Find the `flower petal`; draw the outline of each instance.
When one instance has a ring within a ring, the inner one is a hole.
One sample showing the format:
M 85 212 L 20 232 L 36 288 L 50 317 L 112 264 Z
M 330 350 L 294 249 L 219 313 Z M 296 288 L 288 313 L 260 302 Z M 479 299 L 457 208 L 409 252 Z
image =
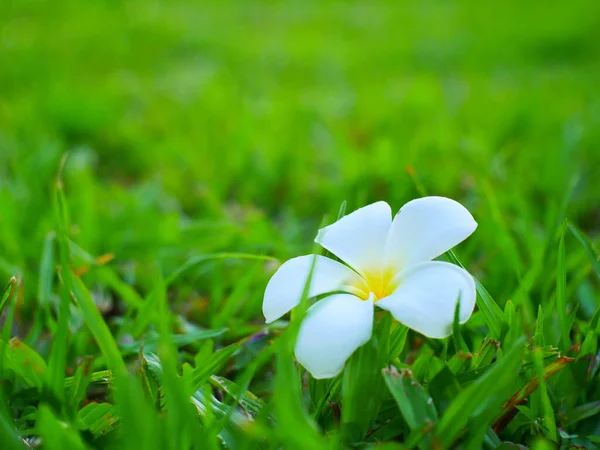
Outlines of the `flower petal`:
M 442 338 L 451 334 L 456 304 L 460 295 L 459 322 L 463 323 L 467 321 L 472 313 L 476 300 L 476 291 L 473 277 L 462 268 L 446 262 L 433 261 L 418 264 L 399 274 L 400 284 L 393 294 L 377 302 L 376 305 L 391 312 L 398 321 L 428 337 L 437 338 Z
M 440 197 L 425 197 L 408 202 L 403 206 L 394 218 L 387 240 L 385 252 L 387 260 L 396 267 L 405 268 L 419 262 L 429 261 L 449 250 L 461 242 L 475 231 L 477 224 L 467 209 L 459 203 L 451 199 Z
M 338 257 L 359 272 L 363 272 L 367 268 L 371 268 L 379 263 L 383 254 L 386 239 L 391 223 L 391 208 L 386 202 L 380 201 L 359 209 L 342 218 L 336 222 L 320 230 L 315 241 Z
M 314 267 L 308 293 L 308 298 L 342 289 L 344 284 L 359 277 L 354 271 L 338 262 L 320 255 L 305 255 L 288 260 L 280 267 L 271 278 L 265 290 L 263 302 L 263 313 L 268 323 L 278 319 L 300 303 L 314 260 Z
M 295 354 L 298 361 L 317 379 L 334 377 L 342 371 L 345 362 L 357 348 L 364 344 L 370 339 L 372 332 L 374 311 L 373 302 L 373 296 L 364 301 L 350 294 L 334 294 L 318 302 L 310 308 L 300 327 L 295 348 Z

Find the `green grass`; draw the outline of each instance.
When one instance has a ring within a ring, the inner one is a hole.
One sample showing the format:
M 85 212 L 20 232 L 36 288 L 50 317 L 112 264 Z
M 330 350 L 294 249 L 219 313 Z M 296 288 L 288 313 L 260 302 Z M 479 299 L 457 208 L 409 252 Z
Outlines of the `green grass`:
M 600 378 L 598 346 L 600 331 L 600 188 L 600 21 L 600 4 L 591 0 L 543 4 L 508 1 L 489 6 L 474 2 L 230 2 L 7 1 L 0 8 L 0 328 L 0 446 L 4 448 L 85 449 L 196 449 L 511 448 L 517 443 L 537 449 L 600 446 Z M 265 327 L 261 306 L 263 291 L 278 262 L 311 252 L 318 227 L 334 221 L 344 200 L 347 213 L 374 200 L 387 200 L 394 209 L 423 194 L 445 195 L 463 202 L 480 224 L 475 234 L 446 258 L 465 266 L 479 281 L 476 313 L 446 340 L 428 340 L 386 317 L 377 325 L 373 340 L 359 350 L 336 380 L 312 380 L 293 360 L 292 344 L 301 312 Z

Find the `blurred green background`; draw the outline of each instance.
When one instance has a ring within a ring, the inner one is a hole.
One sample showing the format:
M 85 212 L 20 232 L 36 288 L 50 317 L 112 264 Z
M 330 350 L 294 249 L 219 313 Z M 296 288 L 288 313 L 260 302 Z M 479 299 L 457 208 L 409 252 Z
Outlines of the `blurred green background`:
M 147 293 L 156 267 L 168 273 L 191 256 L 220 251 L 236 251 L 272 255 L 282 260 L 311 250 L 311 241 L 322 220 L 333 220 L 342 201 L 347 200 L 349 210 L 383 198 L 396 209 L 422 192 L 453 197 L 469 207 L 481 227 L 458 251 L 500 304 L 513 297 L 535 295 L 531 278 L 524 289 L 519 283 L 527 276 L 543 280 L 543 273 L 532 272 L 563 213 L 592 237 L 600 231 L 600 44 L 600 3 L 596 1 L 545 2 L 498 2 L 486 6 L 474 1 L 372 2 L 318 2 L 68 1 L 52 2 L 7 0 L 0 7 L 0 280 L 15 274 L 23 275 L 22 315 L 33 310 L 43 241 L 55 225 L 51 199 L 62 156 L 69 152 L 63 175 L 71 214 L 73 239 L 94 256 L 115 253 L 113 265 L 128 283 Z M 182 299 L 221 298 L 237 281 L 248 265 L 214 265 L 180 280 L 177 295 Z M 260 321 L 260 302 L 268 274 L 252 283 L 254 299 L 246 312 L 227 319 L 230 325 L 247 320 Z M 206 315 L 198 314 L 199 322 L 210 322 Z

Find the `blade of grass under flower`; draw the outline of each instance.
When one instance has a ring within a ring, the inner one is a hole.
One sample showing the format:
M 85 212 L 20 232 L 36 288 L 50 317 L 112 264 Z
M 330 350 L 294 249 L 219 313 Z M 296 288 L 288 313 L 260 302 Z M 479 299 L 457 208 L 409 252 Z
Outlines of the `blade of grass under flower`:
M 431 398 L 420 384 L 414 380 L 412 373 L 406 369 L 399 372 L 393 368 L 383 370 L 383 375 L 388 388 L 393 396 L 400 411 L 405 421 L 413 432 L 419 432 L 421 438 L 425 437 L 434 427 L 438 421 L 438 414 L 434 404 Z M 426 440 L 419 448 L 430 448 L 430 443 Z M 418 445 L 420 442 L 413 442 L 413 445 Z
M 343 375 L 342 388 L 342 435 L 347 442 L 359 442 L 365 438 L 381 407 L 385 390 L 385 386 L 381 371 L 383 365 L 379 354 L 380 350 L 385 352 L 384 348 L 379 348 L 379 343 L 374 334 L 371 340 L 357 349 L 346 364 Z M 369 386 L 368 390 L 363 388 Z
M 285 447 L 293 450 L 316 449 L 314 450 L 325 449 L 329 447 L 319 434 L 314 424 L 307 415 L 302 404 L 301 382 L 293 363 L 289 334 L 287 332 L 278 338 L 276 365 L 274 395 L 273 401 L 278 420 L 277 433 L 280 442 L 285 442 Z

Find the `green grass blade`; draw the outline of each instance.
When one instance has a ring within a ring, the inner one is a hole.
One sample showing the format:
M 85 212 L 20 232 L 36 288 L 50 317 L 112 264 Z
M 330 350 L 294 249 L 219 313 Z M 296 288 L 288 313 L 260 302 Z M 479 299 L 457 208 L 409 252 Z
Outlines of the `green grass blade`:
M 501 432 L 510 422 L 514 418 L 517 413 L 516 408 L 523 404 L 528 397 L 539 388 L 541 378 L 547 380 L 565 367 L 565 366 L 574 361 L 573 358 L 561 357 L 554 360 L 543 369 L 543 377 L 539 372 L 535 375 L 506 402 L 503 406 L 503 413 L 495 422 L 494 428 L 497 432 Z
M 68 388 L 67 393 L 69 400 L 69 412 L 72 417 L 76 417 L 77 411 L 81 402 L 83 401 L 86 396 L 88 387 L 92 381 L 92 375 L 91 367 L 93 362 L 93 358 L 87 357 L 79 364 L 76 370 L 75 375 L 73 378 L 73 382 Z
M 209 254 L 196 256 L 189 259 L 181 266 L 172 273 L 164 280 L 167 287 L 176 281 L 181 275 L 195 267 L 208 261 L 231 259 L 265 261 L 271 261 L 278 262 L 277 259 L 269 256 L 243 253 L 217 253 L 213 254 Z
M 393 396 L 402 415 L 408 425 L 412 431 L 421 431 L 421 436 L 425 436 L 438 422 L 438 415 L 434 404 L 431 398 L 420 384 L 415 381 L 410 371 L 404 370 L 399 373 L 394 369 L 389 370 L 384 370 L 384 378 L 388 388 Z M 428 443 L 425 447 L 429 447 Z
M 1 315 L 3 311 L 9 300 L 12 296 L 14 292 L 15 288 L 17 284 L 17 281 L 15 277 L 12 277 L 0 297 L 0 313 Z
M 120 298 L 128 304 L 132 308 L 141 308 L 144 304 L 144 302 L 140 295 L 129 285 L 121 280 L 114 270 L 108 267 L 100 266 L 95 269 L 95 272 L 99 279 L 118 294 Z
M 365 438 L 381 407 L 385 390 L 385 386 L 382 374 L 382 363 L 379 352 L 383 351 L 387 353 L 385 348 L 380 349 L 376 338 L 372 338 L 369 342 L 358 348 L 350 358 L 344 370 L 342 386 L 342 434 L 347 442 L 359 442 Z M 369 389 L 364 388 L 369 385 Z
M 108 385 L 112 384 L 114 380 L 112 372 L 109 370 L 100 370 L 90 374 L 90 384 L 101 384 Z M 66 377 L 65 380 L 65 388 L 71 388 L 78 383 L 76 377 Z
M 171 334 L 170 339 L 173 345 L 178 348 L 200 342 L 200 341 L 221 336 L 228 330 L 226 328 L 216 329 L 217 330 L 207 329 L 194 330 L 181 334 Z M 155 352 L 159 346 L 160 340 L 159 334 L 153 331 L 149 331 L 142 339 L 119 344 L 119 348 L 122 353 L 139 353 L 142 349 L 146 352 Z
M 56 240 L 54 231 L 46 235 L 43 246 L 38 276 L 39 275 L 37 304 L 38 310 L 35 316 L 32 328 L 26 340 L 28 343 L 32 344 L 38 341 L 44 327 L 47 327 L 51 329 L 55 329 L 55 322 L 51 315 L 51 299 L 54 279 L 56 275 L 55 246 Z
M 38 296 L 39 305 L 45 310 L 47 309 L 51 299 L 53 283 L 56 275 L 55 262 L 55 249 L 56 237 L 54 232 L 50 232 L 46 237 L 44 241 L 39 273 Z
M 37 413 L 37 420 L 36 427 L 41 437 L 45 449 L 52 450 L 62 450 L 66 449 L 73 450 L 86 450 L 86 447 L 78 432 L 78 430 L 71 425 L 59 419 L 47 404 L 41 404 Z
M 216 373 L 220 368 L 224 366 L 229 359 L 235 354 L 240 351 L 241 343 L 230 344 L 230 345 L 219 350 L 213 354 L 205 361 L 204 361 L 193 370 L 192 377 L 192 390 L 191 394 L 199 389 L 209 380 L 210 376 Z
M 180 377 L 177 372 L 178 360 L 178 352 L 170 337 L 171 315 L 167 302 L 166 287 L 163 279 L 159 279 L 156 288 L 159 292 L 158 311 L 155 324 L 159 332 L 160 339 L 159 354 L 162 370 L 162 383 L 161 390 L 168 407 L 166 420 L 168 444 L 169 448 L 190 448 L 193 442 L 194 436 L 198 434 L 199 424 L 196 420 L 196 413 L 190 400 L 188 381 L 191 377 Z
M 573 224 L 569 222 L 568 227 L 571 232 L 577 239 L 581 244 L 585 251 L 592 265 L 597 277 L 600 279 L 600 258 L 598 253 L 595 249 L 589 237 L 587 236 Z
M 116 379 L 117 387 L 115 394 L 116 404 L 118 408 L 119 422 L 124 431 L 120 448 L 127 449 L 138 448 L 146 450 L 161 450 L 167 447 L 163 439 L 164 431 L 164 422 L 156 412 L 156 406 L 149 397 L 145 396 L 141 386 L 137 379 L 132 376 L 129 375 Z
M 580 355 L 595 355 L 597 351 L 598 347 L 598 337 L 600 334 L 600 306 L 597 307 L 589 323 L 587 331 L 583 342 L 581 346 Z
M 117 408 L 113 405 L 109 403 L 97 403 L 94 402 L 86 404 L 78 413 L 77 418 L 77 424 L 80 430 L 89 431 L 96 438 L 106 434 L 114 429 L 118 421 Z
M 4 323 L 2 326 L 2 338 L 0 341 L 0 379 L 5 379 L 5 357 L 6 347 L 8 344 L 12 332 L 12 328 L 16 307 L 16 302 L 11 302 L 9 301 L 12 297 L 18 282 L 15 277 L 12 276 L 0 299 L 0 314 L 8 304 L 8 308 Z
M 317 450 L 329 448 L 317 431 L 316 427 L 310 420 L 302 404 L 301 381 L 294 366 L 290 343 L 288 342 L 289 332 L 280 337 L 277 343 L 277 356 L 275 382 L 273 402 L 277 416 L 278 425 L 276 429 L 279 441 L 285 443 L 285 447 L 294 450 L 313 449 Z
M 12 338 L 9 343 L 5 348 L 4 356 L 7 367 L 13 370 L 26 385 L 39 389 L 42 388 L 47 369 L 46 361 L 33 349 L 17 338 Z
M 402 352 L 406 344 L 406 340 L 408 335 L 408 327 L 405 326 L 397 322 L 391 332 L 389 342 L 389 354 L 387 360 L 388 362 L 398 357 Z
M 547 438 L 555 442 L 558 442 L 558 434 L 554 410 L 551 403 L 547 386 L 543 355 L 543 350 L 538 348 L 537 347 L 533 353 L 533 359 L 537 374 L 537 378 L 539 382 L 538 392 L 540 393 L 543 416 L 543 427 L 545 431 L 544 433 Z
M 567 310 L 566 287 L 566 266 L 565 245 L 564 240 L 567 227 L 567 221 L 565 220 L 560 230 L 558 251 L 556 287 L 556 302 L 558 315 L 560 334 L 560 346 L 563 351 L 567 352 L 571 346 L 570 335 L 570 327 Z
M 436 431 L 437 438 L 443 448 L 450 448 L 462 432 L 477 411 L 484 411 L 490 408 L 499 408 L 509 397 L 502 399 L 501 396 L 510 389 L 517 374 L 517 370 L 520 365 L 525 339 L 521 338 L 506 354 L 487 371 L 460 393 L 452 402 L 441 418 Z
M 57 326 L 48 364 L 48 374 L 46 384 L 50 401 L 60 404 L 64 403 L 64 384 L 66 361 L 66 354 L 68 346 L 68 337 L 71 299 L 71 252 L 68 237 L 69 224 L 70 224 L 67 204 L 63 189 L 62 176 L 62 169 L 66 159 L 66 154 L 62 160 L 54 191 L 54 208 L 57 226 L 59 230 L 58 236 L 60 252 L 60 261 L 61 265 L 60 272 L 61 277 L 60 296 L 60 301 Z
M 600 414 L 600 401 L 595 401 L 578 406 L 568 413 L 566 414 L 562 421 L 562 422 L 565 427 L 570 426 L 578 422 Z
M 252 416 L 258 415 L 266 405 L 264 401 L 254 394 L 252 392 L 243 390 L 239 385 L 223 377 L 217 376 L 210 376 L 210 383 L 217 388 L 221 389 L 234 399 L 238 399 L 240 405 L 246 412 Z
M 480 282 L 476 278 L 475 280 L 476 288 L 479 295 L 477 298 L 477 304 L 479 309 L 483 314 L 492 338 L 496 339 L 500 338 L 504 314 L 498 305 Z M 453 251 L 449 250 L 446 254 L 450 262 L 464 268 L 462 264 L 455 255 Z
M 77 305 L 83 316 L 85 322 L 105 358 L 107 366 L 111 371 L 115 377 L 121 376 L 126 373 L 125 365 L 118 347 L 109 328 L 97 307 L 91 295 L 81 279 L 71 274 L 73 297 Z
M 536 347 L 542 348 L 545 347 L 544 324 L 544 315 L 541 303 L 538 308 L 538 313 L 537 317 L 535 330 L 533 338 L 535 343 Z
M 18 434 L 14 423 L 8 411 L 6 399 L 1 389 L 0 391 L 0 442 L 2 445 L 2 449 L 11 450 L 23 450 L 26 448 Z

